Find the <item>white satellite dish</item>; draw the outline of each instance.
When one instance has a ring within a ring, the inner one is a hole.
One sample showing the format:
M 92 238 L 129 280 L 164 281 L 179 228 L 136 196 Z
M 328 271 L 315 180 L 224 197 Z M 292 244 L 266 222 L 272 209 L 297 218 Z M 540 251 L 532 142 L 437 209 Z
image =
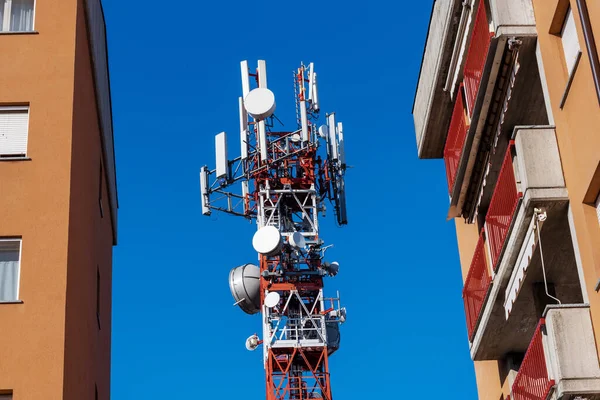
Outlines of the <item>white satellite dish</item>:
M 303 235 L 299 232 L 295 232 L 290 236 L 289 237 L 289 244 L 294 247 L 300 249 L 305 247 L 306 245 L 306 241 Z
M 253 351 L 257 348 L 260 343 L 260 341 L 257 335 L 255 334 L 247 338 L 245 345 L 247 350 L 252 351 Z
M 258 253 L 269 256 L 277 255 L 281 251 L 282 241 L 281 235 L 279 231 L 276 227 L 272 226 L 268 226 L 261 228 L 254 234 L 252 242 L 254 248 Z
M 296 143 L 300 142 L 301 138 L 301 136 L 299 134 L 295 133 L 296 134 L 292 134 L 290 139 L 291 139 L 292 142 Z
M 279 302 L 281 297 L 280 296 L 278 292 L 269 292 L 265 297 L 264 303 L 266 307 L 271 308 L 276 307 Z
M 246 110 L 252 117 L 258 121 L 264 120 L 274 114 L 276 106 L 274 93 L 266 88 L 261 87 L 254 89 L 248 93 L 244 100 L 244 105 Z
M 245 264 L 231 270 L 229 276 L 229 284 L 232 295 L 236 301 L 235 305 L 239 306 L 242 310 L 248 314 L 257 314 L 260 310 L 260 270 L 258 266 L 251 264 Z
M 328 128 L 326 125 L 323 125 L 318 128 L 318 133 L 321 138 L 325 139 L 328 137 L 329 133 Z

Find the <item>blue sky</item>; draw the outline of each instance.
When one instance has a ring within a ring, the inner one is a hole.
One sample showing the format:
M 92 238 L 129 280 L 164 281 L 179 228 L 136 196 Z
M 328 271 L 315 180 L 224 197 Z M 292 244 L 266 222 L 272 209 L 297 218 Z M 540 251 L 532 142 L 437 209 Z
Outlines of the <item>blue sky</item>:
M 292 72 L 302 62 L 315 62 L 319 77 L 322 111 L 335 111 L 344 124 L 348 165 L 354 167 L 347 172 L 349 226 L 336 228 L 331 213 L 322 221 L 321 236 L 335 246 L 327 255 L 341 263 L 340 274 L 325 283 L 329 295 L 340 289 L 349 320 L 342 327 L 342 347 L 330 360 L 335 400 L 420 398 L 438 392 L 446 399 L 476 398 L 473 369 L 469 354 L 461 292 L 461 278 L 453 223 L 445 221 L 448 199 L 442 160 L 418 160 L 411 111 L 432 2 L 374 0 L 364 3 L 341 1 L 298 3 L 286 1 L 240 2 L 104 0 L 108 31 L 120 207 L 119 243 L 114 252 L 112 379 L 112 399 L 264 399 L 264 374 L 260 352 L 246 352 L 243 341 L 260 328 L 260 319 L 233 307 L 227 281 L 230 268 L 257 259 L 250 243 L 255 227 L 244 220 L 225 215 L 201 216 L 198 171 L 203 164 L 214 166 L 214 135 L 221 131 L 238 132 L 237 99 L 241 92 L 238 62 L 267 59 L 269 85 L 277 97 L 278 115 L 289 126 L 294 126 Z M 238 144 L 230 143 L 235 156 Z

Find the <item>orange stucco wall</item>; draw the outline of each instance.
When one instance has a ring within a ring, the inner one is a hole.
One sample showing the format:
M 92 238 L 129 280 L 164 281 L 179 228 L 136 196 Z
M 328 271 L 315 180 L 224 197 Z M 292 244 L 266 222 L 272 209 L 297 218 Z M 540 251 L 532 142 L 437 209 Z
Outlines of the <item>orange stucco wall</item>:
M 548 33 L 559 0 L 533 0 L 539 38 L 538 39 L 548 84 L 548 88 L 556 129 L 557 138 L 567 185 L 586 287 L 590 302 L 597 344 L 600 338 L 600 297 L 594 290 L 600 276 L 600 228 L 594 207 L 583 203 L 585 195 L 600 159 L 600 107 L 595 91 L 590 63 L 581 26 L 576 0 L 570 1 L 574 13 L 582 55 L 579 65 L 575 73 L 572 85 L 563 109 L 558 108 L 568 81 L 568 74 L 560 38 Z M 600 2 L 587 0 L 590 17 L 597 44 L 600 39 Z
M 19 294 L 22 304 L 0 304 L 0 390 L 13 390 L 14 400 L 94 399 L 94 381 L 98 382 L 100 398 L 109 399 L 111 243 L 109 207 L 105 205 L 105 218 L 97 223 L 92 221 L 98 213 L 97 202 L 100 148 L 89 60 L 89 52 L 84 34 L 82 0 L 44 1 L 37 0 L 35 16 L 35 28 L 38 33 L 13 35 L 0 33 L 0 104 L 30 104 L 30 118 L 28 144 L 28 161 L 0 161 L 0 236 L 22 236 L 22 249 Z M 95 309 L 96 263 L 100 265 L 104 285 L 102 330 L 98 333 Z M 88 258 L 97 258 L 93 266 Z M 93 197 L 95 208 L 89 204 Z

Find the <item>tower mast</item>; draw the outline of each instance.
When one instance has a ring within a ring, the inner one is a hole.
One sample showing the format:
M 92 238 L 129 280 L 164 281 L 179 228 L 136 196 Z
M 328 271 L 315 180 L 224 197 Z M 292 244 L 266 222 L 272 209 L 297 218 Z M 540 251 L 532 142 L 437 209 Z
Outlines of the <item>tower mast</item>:
M 247 61 L 241 62 L 242 92 L 239 103 L 241 155 L 233 160 L 227 158 L 227 135 L 223 132 L 216 136 L 216 170 L 203 166 L 200 173 L 201 193 L 203 215 L 209 215 L 216 210 L 256 220 L 257 230 L 252 241 L 258 256 L 258 265 L 245 264 L 230 271 L 230 287 L 237 305 L 248 314 L 262 313 L 262 338 L 252 334 L 246 341 L 247 350 L 254 350 L 262 343 L 264 367 L 266 372 L 266 400 L 303 399 L 332 399 L 328 358 L 339 348 L 340 338 L 339 325 L 345 321 L 346 316 L 338 295 L 332 298 L 323 297 L 324 277 L 337 275 L 339 263 L 326 261 L 325 253 L 328 248 L 319 233 L 319 213 L 325 214 L 327 199 L 333 204 L 338 225 L 347 225 L 344 178 L 346 168 L 342 123 L 336 123 L 335 114 L 328 114 L 324 125 L 317 128 L 320 108 L 315 64 L 301 65 L 295 73 L 296 114 L 299 128 L 292 131 L 277 131 L 274 127 L 278 120 L 275 116 L 275 96 L 267 87 L 266 63 L 260 59 L 255 74 L 249 71 Z M 251 91 L 251 76 L 257 83 Z M 231 189 L 240 183 L 239 192 Z

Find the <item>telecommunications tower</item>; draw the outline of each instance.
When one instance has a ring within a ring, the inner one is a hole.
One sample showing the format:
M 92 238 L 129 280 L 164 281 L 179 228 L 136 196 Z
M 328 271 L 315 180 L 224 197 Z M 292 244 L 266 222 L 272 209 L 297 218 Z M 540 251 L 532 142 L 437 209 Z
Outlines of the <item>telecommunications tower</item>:
M 267 87 L 266 61 L 259 60 L 256 72 L 250 72 L 247 61 L 241 61 L 242 90 L 239 105 L 241 155 L 230 161 L 225 131 L 216 135 L 216 169 L 210 170 L 205 165 L 200 172 L 202 211 L 205 216 L 216 210 L 256 220 L 257 228 L 251 243 L 258 254 L 258 266 L 250 263 L 231 269 L 228 282 L 236 305 L 249 314 L 262 313 L 262 336 L 252 335 L 246 341 L 246 348 L 253 351 L 262 344 L 266 381 L 266 400 L 305 399 L 332 399 L 328 357 L 340 347 L 340 324 L 346 320 L 346 310 L 340 306 L 339 294 L 333 298 L 325 298 L 323 292 L 323 278 L 338 274 L 339 264 L 325 260 L 326 246 L 319 232 L 319 213 L 325 214 L 327 200 L 333 204 L 338 225 L 347 225 L 344 176 L 346 168 L 343 127 L 333 113 L 327 114 L 325 124 L 318 126 L 320 106 L 316 73 L 313 62 L 294 71 L 297 129 L 283 132 L 274 128 L 279 121 L 275 116 L 275 96 Z M 251 89 L 251 76 L 256 85 Z

